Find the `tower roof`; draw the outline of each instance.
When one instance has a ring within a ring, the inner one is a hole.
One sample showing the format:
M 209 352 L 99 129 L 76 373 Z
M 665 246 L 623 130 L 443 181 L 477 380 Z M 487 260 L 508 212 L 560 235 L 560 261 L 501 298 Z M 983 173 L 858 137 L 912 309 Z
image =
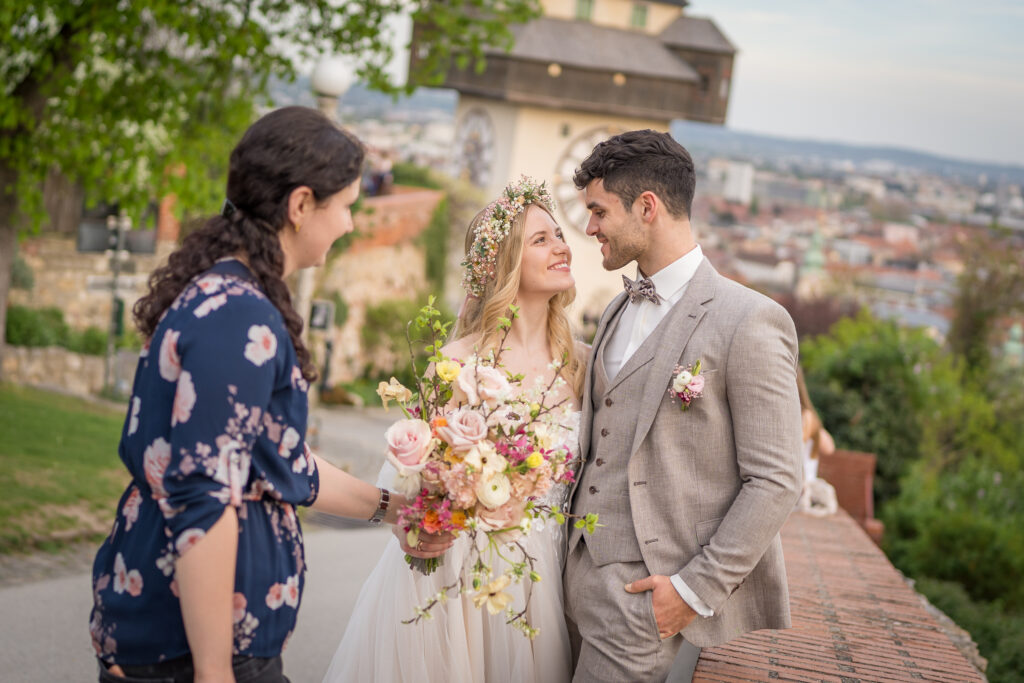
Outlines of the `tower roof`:
M 685 49 L 691 49 L 709 52 L 732 54 L 736 54 L 736 49 L 728 39 L 711 19 L 698 17 L 680 16 L 662 31 L 659 37 L 661 41 L 670 46 Z
M 551 62 L 588 69 L 639 75 L 678 81 L 695 82 L 700 79 L 693 68 L 670 51 L 659 37 L 639 32 L 596 25 L 585 21 L 541 17 L 525 24 L 511 26 L 516 41 L 511 52 L 507 54 L 499 48 L 492 48 L 487 51 L 496 56 L 506 56 L 521 60 Z

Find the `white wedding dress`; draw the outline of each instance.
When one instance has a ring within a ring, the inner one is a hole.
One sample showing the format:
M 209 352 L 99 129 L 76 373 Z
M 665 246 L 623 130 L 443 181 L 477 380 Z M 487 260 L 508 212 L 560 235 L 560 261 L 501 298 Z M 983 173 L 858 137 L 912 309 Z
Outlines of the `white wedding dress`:
M 525 548 L 534 559 L 542 580 L 535 583 L 525 579 L 506 588 L 519 612 L 530 595 L 527 621 L 541 632 L 533 641 L 507 623 L 504 613 L 493 616 L 472 604 L 473 590 L 468 590 L 431 609 L 434 618 L 414 624 L 403 624 L 443 586 L 455 581 L 469 550 L 469 538 L 461 535 L 444 557 L 443 565 L 428 577 L 408 568 L 396 537 L 391 539 L 375 569 L 362 587 L 344 635 L 324 679 L 324 683 L 399 683 L 403 682 L 462 683 L 558 683 L 572 680 L 571 650 L 563 611 L 562 578 L 566 527 L 550 521 L 524 538 Z M 579 412 L 562 436 L 575 458 L 578 454 Z M 564 505 L 569 487 L 557 484 L 544 499 L 554 508 Z M 390 486 L 395 470 L 385 464 L 378 485 Z M 502 568 L 495 566 L 495 577 Z

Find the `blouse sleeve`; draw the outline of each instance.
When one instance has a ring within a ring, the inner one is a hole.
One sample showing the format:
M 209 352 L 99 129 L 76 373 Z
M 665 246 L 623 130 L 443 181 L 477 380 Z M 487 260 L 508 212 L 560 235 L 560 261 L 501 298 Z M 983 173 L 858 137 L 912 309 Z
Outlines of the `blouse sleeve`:
M 254 444 L 262 429 L 264 418 L 289 341 L 276 310 L 265 300 L 249 296 L 233 296 L 215 313 L 192 316 L 178 329 L 167 329 L 160 344 L 160 377 L 177 384 L 171 414 L 170 444 L 160 444 L 161 454 L 156 443 L 149 447 L 144 457 L 147 479 L 153 488 L 171 534 L 175 549 L 180 555 L 193 546 L 222 515 L 226 505 L 241 506 L 242 492 L 249 475 Z

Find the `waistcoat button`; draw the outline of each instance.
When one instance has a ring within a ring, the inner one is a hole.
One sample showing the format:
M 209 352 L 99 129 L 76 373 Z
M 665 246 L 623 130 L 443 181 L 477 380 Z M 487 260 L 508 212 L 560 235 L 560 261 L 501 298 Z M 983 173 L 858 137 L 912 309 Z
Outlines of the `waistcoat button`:
M 600 458 L 597 458 L 595 462 L 596 467 L 597 466 L 600 466 L 604 464 L 604 460 Z
M 609 407 L 613 405 L 613 402 L 611 398 L 606 398 L 605 401 L 605 405 Z
M 602 428 L 600 433 L 602 437 L 607 437 L 610 431 L 606 428 Z
M 598 489 L 594 486 L 590 486 L 589 489 L 589 493 L 592 494 L 592 495 L 597 493 L 598 491 Z

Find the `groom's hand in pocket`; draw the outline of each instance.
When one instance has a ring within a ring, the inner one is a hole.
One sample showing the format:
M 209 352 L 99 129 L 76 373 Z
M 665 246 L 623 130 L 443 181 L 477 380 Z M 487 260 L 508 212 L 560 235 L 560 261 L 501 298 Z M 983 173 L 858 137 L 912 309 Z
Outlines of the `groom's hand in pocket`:
M 632 593 L 639 593 L 652 591 L 652 603 L 659 634 L 662 639 L 669 638 L 685 628 L 693 621 L 697 614 L 682 598 L 671 582 L 669 577 L 661 575 L 654 575 L 635 581 L 625 586 L 626 591 Z
M 395 524 L 392 528 L 392 532 L 398 538 L 402 551 L 416 558 L 425 559 L 440 557 L 450 548 L 454 541 L 454 537 L 451 533 L 431 534 L 420 531 L 418 543 L 414 546 L 408 545 L 407 535 L 400 525 Z

